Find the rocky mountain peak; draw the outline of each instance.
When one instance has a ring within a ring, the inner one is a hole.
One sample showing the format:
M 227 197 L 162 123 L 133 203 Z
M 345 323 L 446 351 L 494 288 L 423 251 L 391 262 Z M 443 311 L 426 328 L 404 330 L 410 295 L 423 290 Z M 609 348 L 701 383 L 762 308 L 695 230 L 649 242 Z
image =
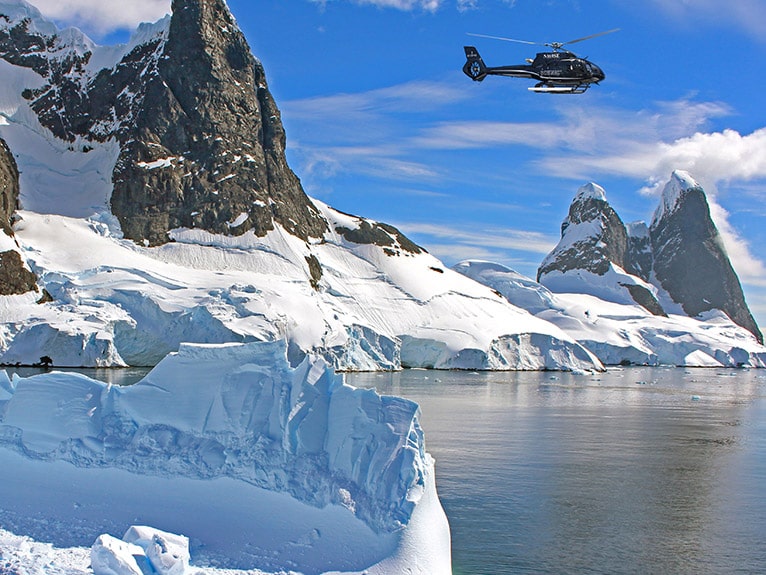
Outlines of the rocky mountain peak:
M 538 281 L 548 273 L 555 271 L 564 272 L 575 269 L 582 269 L 600 276 L 608 272 L 611 262 L 623 268 L 627 244 L 627 231 L 622 221 L 607 201 L 604 189 L 590 182 L 579 189 L 569 208 L 569 212 L 561 227 L 561 239 L 559 243 L 544 261 L 538 271 L 537 277 Z
M 285 160 L 285 135 L 278 109 L 268 89 L 263 67 L 254 57 L 224 0 L 174 0 L 171 17 L 139 30 L 132 41 L 120 50 L 99 51 L 84 35 L 73 29 L 60 33 L 33 8 L 21 0 L 13 3 L 0 3 L 0 57 L 15 65 L 33 69 L 45 80 L 42 86 L 23 93 L 39 120 L 55 137 L 88 150 L 88 142 L 118 141 L 120 149 L 112 177 L 111 211 L 118 218 L 125 236 L 150 246 L 169 242 L 168 231 L 178 228 L 200 228 L 216 233 L 239 235 L 251 230 L 262 237 L 277 224 L 302 239 L 322 236 L 329 226 L 307 196 Z
M 660 205 L 655 213 L 650 229 L 650 235 L 654 260 L 653 268 L 656 281 L 687 314 L 694 317 L 711 310 L 722 310 L 733 321 L 755 335 L 759 342 L 763 343 L 763 337 L 746 303 L 740 282 L 730 262 L 719 233 L 711 217 L 708 203 L 703 188 L 685 172 L 676 171 L 663 191 Z
M 247 43 L 223 0 L 175 0 L 168 33 L 152 76 L 136 88 L 144 94 L 142 105 L 135 112 L 135 122 L 115 168 L 111 206 L 127 237 L 155 244 L 167 242 L 167 231 L 179 227 L 202 228 L 212 232 L 238 235 L 253 229 L 257 235 L 265 235 L 277 223 L 300 238 L 320 237 L 327 228 L 327 223 L 305 194 L 298 179 L 288 166 L 285 157 L 285 134 L 278 109 L 268 89 L 263 68 L 253 56 Z
M 561 241 L 546 258 L 538 270 L 538 281 L 553 291 L 564 290 L 580 291 L 622 303 L 637 303 L 655 315 L 665 315 L 665 311 L 657 300 L 653 290 L 640 275 L 635 273 L 631 255 L 643 249 L 639 238 L 630 238 L 627 228 L 607 200 L 605 190 L 596 184 L 590 182 L 579 189 L 570 206 L 568 216 L 561 225 Z M 643 241 L 648 244 L 648 236 Z M 579 272 L 587 272 L 585 277 Z
M 652 227 L 662 218 L 670 215 L 681 206 L 682 200 L 687 193 L 700 193 L 704 194 L 702 187 L 688 172 L 681 170 L 675 170 L 672 174 L 670 179 L 665 186 L 661 195 L 661 199 L 652 219 Z
M 745 301 L 740 282 L 731 265 L 719 233 L 712 219 L 704 190 L 689 173 L 678 170 L 673 173 L 664 189 L 650 227 L 643 222 L 633 222 L 626 227 L 607 201 L 603 188 L 594 184 L 587 184 L 579 189 L 562 224 L 561 241 L 545 259 L 538 271 L 538 281 L 553 291 L 592 293 L 600 297 L 620 299 L 624 289 L 628 291 L 631 298 L 655 315 L 664 315 L 668 306 L 679 305 L 685 314 L 695 317 L 713 310 L 721 310 L 735 323 L 749 330 L 761 344 L 763 337 Z M 659 294 L 668 300 L 661 305 L 657 299 Z

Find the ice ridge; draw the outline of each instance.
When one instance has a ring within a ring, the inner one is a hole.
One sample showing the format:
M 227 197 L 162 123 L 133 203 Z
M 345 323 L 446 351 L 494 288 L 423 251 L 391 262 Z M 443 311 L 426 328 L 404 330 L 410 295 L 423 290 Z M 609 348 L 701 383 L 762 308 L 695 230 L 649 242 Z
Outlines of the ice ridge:
M 320 508 L 332 504 L 345 506 L 377 532 L 394 532 L 408 523 L 413 510 L 422 495 L 431 460 L 425 451 L 417 403 L 348 386 L 322 359 L 309 355 L 294 369 L 286 360 L 286 343 L 280 342 L 217 345 L 183 344 L 178 352 L 168 356 L 141 381 L 130 387 L 112 386 L 78 374 L 53 372 L 26 378 L 10 377 L 0 371 L 0 445 L 34 459 L 66 462 L 85 468 L 117 468 L 143 475 L 207 479 L 229 477 L 275 492 L 287 493 L 298 500 Z

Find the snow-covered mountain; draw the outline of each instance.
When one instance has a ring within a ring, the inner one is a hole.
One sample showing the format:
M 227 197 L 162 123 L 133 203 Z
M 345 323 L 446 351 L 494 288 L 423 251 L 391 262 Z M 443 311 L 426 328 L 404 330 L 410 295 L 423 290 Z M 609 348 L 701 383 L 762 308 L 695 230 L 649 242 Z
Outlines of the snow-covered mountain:
M 4 1 L 0 9 L 0 136 L 6 140 L 20 169 L 20 204 L 12 240 L 26 265 L 37 277 L 38 288 L 0 301 L 0 364 L 36 363 L 45 355 L 56 365 L 153 365 L 184 342 L 208 343 L 287 339 L 292 360 L 297 362 L 308 352 L 319 352 L 338 369 L 394 369 L 402 367 L 509 369 L 601 369 L 600 361 L 557 327 L 513 306 L 488 289 L 453 272 L 389 225 L 340 213 L 307 197 L 284 159 L 285 134 L 261 66 L 254 57 L 223 0 L 175 0 L 172 17 L 140 28 L 126 46 L 99 47 L 75 29 L 59 31 L 24 0 Z
M 603 188 L 589 183 L 578 190 L 563 225 L 561 241 L 544 260 L 538 271 L 538 282 L 497 264 L 475 261 L 461 262 L 454 269 L 496 290 L 513 304 L 529 311 L 537 317 L 552 322 L 597 355 L 605 365 L 626 364 L 766 367 L 766 352 L 761 335 L 746 305 L 739 282 L 732 268 L 710 216 L 704 192 L 687 173 L 676 171 L 667 184 L 650 228 L 643 221 L 625 225 L 608 203 Z
M 455 266 L 456 270 L 496 290 L 515 305 L 525 308 L 538 317 L 555 324 L 596 354 L 605 365 L 635 364 L 640 365 L 664 365 L 710 367 L 766 367 L 766 347 L 758 343 L 750 332 L 735 323 L 721 311 L 712 311 L 693 318 L 681 313 L 655 315 L 637 302 L 616 302 L 613 296 L 616 290 L 604 290 L 603 279 L 615 278 L 619 281 L 623 277 L 612 275 L 601 278 L 584 274 L 579 278 L 582 283 L 595 279 L 599 282 L 578 291 L 555 293 L 539 283 L 499 264 L 480 261 L 466 261 Z
M 570 206 L 569 212 L 561 227 L 561 240 L 551 253 L 545 258 L 538 270 L 537 280 L 553 291 L 571 291 L 585 293 L 619 303 L 637 303 L 656 315 L 663 315 L 664 311 L 656 298 L 656 291 L 645 281 L 635 275 L 630 257 L 633 252 L 630 247 L 636 244 L 629 240 L 628 231 L 620 218 L 606 200 L 605 191 L 598 185 L 591 183 L 581 187 Z

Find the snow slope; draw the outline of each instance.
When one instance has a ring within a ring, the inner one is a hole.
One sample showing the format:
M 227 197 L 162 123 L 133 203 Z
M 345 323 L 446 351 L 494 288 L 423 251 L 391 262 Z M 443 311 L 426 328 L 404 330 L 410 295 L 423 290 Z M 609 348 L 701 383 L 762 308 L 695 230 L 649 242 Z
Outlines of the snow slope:
M 598 360 L 557 327 L 514 306 L 489 289 L 449 269 L 428 253 L 388 255 L 380 246 L 351 243 L 334 229 L 338 227 L 357 228 L 362 220 L 339 213 L 317 202 L 332 229 L 323 240 L 309 244 L 278 228 L 262 239 L 250 233 L 235 238 L 186 229 L 173 232 L 174 243 L 147 249 L 113 235 L 110 227 L 99 218 L 81 219 L 24 211 L 15 227 L 16 239 L 26 260 L 54 301 L 37 305 L 38 294 L 0 298 L 0 363 L 34 363 L 45 354 L 57 365 L 154 365 L 184 342 L 212 343 L 289 340 L 291 360 L 298 363 L 306 352 L 317 352 L 341 370 L 392 369 L 403 367 L 507 369 L 600 369 Z M 323 274 L 313 288 L 309 258 L 318 260 Z
M 61 548 L 90 546 L 100 533 L 122 534 L 131 524 L 146 524 L 191 538 L 192 565 L 316 574 L 330 571 L 378 573 L 450 573 L 449 528 L 435 492 L 432 460 L 425 451 L 416 403 L 346 386 L 319 358 L 307 358 L 295 369 L 288 367 L 284 342 L 222 345 L 183 345 L 180 351 L 167 357 L 138 384 L 121 389 L 75 374 L 53 373 L 11 380 L 0 371 L 0 462 L 5 470 L 1 514 L 0 550 L 10 563 L 35 548 L 46 558 L 55 553 L 45 543 Z M 83 558 L 81 552 L 65 551 L 73 566 Z M 12 533 L 33 537 L 38 543 L 28 545 Z
M 592 278 L 591 288 L 578 293 L 573 292 L 553 293 L 544 286 L 502 265 L 483 261 L 466 261 L 455 266 L 456 270 L 496 290 L 511 302 L 556 325 L 590 350 L 606 365 L 626 363 L 645 365 L 710 366 L 735 366 L 766 367 L 766 348 L 758 343 L 750 332 L 734 323 L 722 312 L 710 312 L 700 319 L 672 313 L 665 317 L 652 314 L 642 306 L 615 298 L 615 292 L 607 290 L 609 277 L 597 276 L 583 270 L 568 273 L 576 279 L 571 284 L 579 289 Z

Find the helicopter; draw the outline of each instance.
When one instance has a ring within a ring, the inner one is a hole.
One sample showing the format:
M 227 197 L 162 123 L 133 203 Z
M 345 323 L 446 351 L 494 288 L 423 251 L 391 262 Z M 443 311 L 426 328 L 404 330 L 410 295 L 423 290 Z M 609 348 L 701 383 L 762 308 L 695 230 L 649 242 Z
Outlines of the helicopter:
M 618 28 L 563 42 L 541 43 L 480 34 L 467 34 L 473 36 L 549 47 L 553 51 L 537 53 L 535 59 L 526 59 L 527 64 L 487 67 L 474 46 L 463 46 L 467 60 L 462 71 L 472 79 L 479 82 L 489 75 L 526 78 L 537 80 L 538 84 L 527 89 L 537 93 L 582 94 L 593 84 L 597 84 L 605 78 L 604 71 L 586 58 L 580 58 L 570 51 L 561 49 L 565 46 L 615 32 L 620 29 Z

